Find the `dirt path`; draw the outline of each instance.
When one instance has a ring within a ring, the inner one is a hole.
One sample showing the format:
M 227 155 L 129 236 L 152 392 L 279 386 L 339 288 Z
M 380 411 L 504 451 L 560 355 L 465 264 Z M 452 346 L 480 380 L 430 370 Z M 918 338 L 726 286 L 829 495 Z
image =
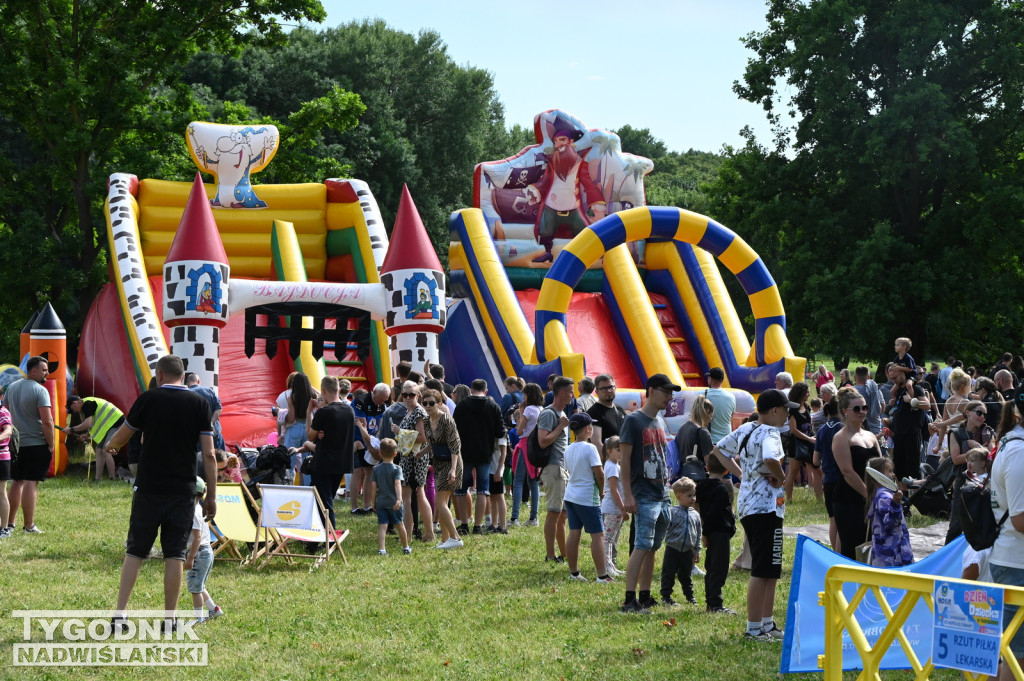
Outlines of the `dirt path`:
M 948 527 L 948 521 L 942 520 L 927 527 L 910 529 L 911 543 L 914 554 L 916 560 L 920 560 L 943 546 L 945 541 L 945 537 Z M 829 547 L 828 524 L 825 525 L 808 525 L 800 527 L 784 527 L 784 535 L 793 537 L 803 534 Z

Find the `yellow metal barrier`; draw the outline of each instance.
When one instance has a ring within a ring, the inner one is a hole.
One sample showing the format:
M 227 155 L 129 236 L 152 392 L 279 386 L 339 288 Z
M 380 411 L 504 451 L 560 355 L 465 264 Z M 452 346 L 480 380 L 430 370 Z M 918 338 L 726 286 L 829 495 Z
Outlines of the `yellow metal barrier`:
M 825 607 L 825 654 L 818 657 L 818 667 L 824 671 L 824 681 L 843 681 L 843 630 L 847 632 L 861 659 L 863 671 L 856 677 L 858 681 L 881 681 L 880 666 L 883 657 L 889 650 L 894 640 L 898 640 L 918 681 L 925 681 L 935 669 L 930 658 L 923 662 L 919 660 L 902 630 L 903 624 L 921 599 L 934 614 L 935 581 L 973 583 L 968 581 L 865 567 L 849 566 L 833 566 L 826 574 L 824 592 L 819 593 L 820 604 Z M 854 614 L 869 591 L 873 595 L 889 621 L 873 646 L 870 645 Z M 1009 648 L 1009 643 L 1024 621 L 1024 608 L 1019 608 L 1010 622 L 1005 624 L 1000 643 L 1000 650 L 1004 664 L 1008 663 L 1018 681 L 1024 681 L 1024 673 Z M 1004 604 L 1024 606 L 1024 588 L 997 585 L 1004 590 Z M 882 588 L 900 589 L 906 592 L 894 609 L 884 596 Z M 847 602 L 842 588 L 847 583 L 859 585 L 852 599 Z M 964 672 L 964 677 L 970 681 L 984 681 L 989 675 Z

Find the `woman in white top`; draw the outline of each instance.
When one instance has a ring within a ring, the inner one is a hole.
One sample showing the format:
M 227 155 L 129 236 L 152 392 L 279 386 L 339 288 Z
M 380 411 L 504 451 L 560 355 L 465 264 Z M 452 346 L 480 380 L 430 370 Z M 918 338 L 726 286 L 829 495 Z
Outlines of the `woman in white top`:
M 528 482 L 530 495 L 530 518 L 525 524 L 529 526 L 538 526 L 539 488 L 539 472 L 534 475 L 527 461 L 526 448 L 529 435 L 534 429 L 543 406 L 544 398 L 543 390 L 537 383 L 529 383 L 523 388 L 524 400 L 513 413 L 513 418 L 517 424 L 517 432 L 519 440 L 512 457 L 513 476 L 513 506 L 509 526 L 518 526 L 520 509 L 524 483 Z
M 1000 444 L 991 468 L 990 481 L 994 511 L 997 520 L 1006 516 L 989 557 L 989 567 L 993 582 L 1011 586 L 1024 587 L 1024 391 L 1020 391 L 1013 401 L 1005 403 L 999 429 Z M 1019 629 L 1009 645 L 1019 664 L 1024 663 L 1024 629 Z M 1006 664 L 1001 664 L 998 679 L 1007 681 L 1014 678 L 1013 673 Z M 1004 606 L 1004 625 L 1010 621 L 1017 610 L 1017 606 Z

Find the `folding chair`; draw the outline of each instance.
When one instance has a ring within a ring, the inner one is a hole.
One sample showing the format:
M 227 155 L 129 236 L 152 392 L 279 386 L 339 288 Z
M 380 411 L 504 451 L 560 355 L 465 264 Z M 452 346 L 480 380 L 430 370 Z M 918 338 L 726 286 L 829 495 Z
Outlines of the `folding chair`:
M 349 530 L 337 532 L 331 524 L 325 507 L 315 487 L 283 485 L 259 485 L 262 501 L 259 518 L 257 523 L 259 530 L 269 532 L 276 540 L 276 544 L 267 551 L 257 569 L 264 567 L 274 558 L 283 558 L 290 564 L 294 564 L 296 558 L 313 560 L 311 571 L 330 561 L 330 555 L 337 550 L 347 566 L 348 561 L 340 544 L 349 536 Z M 290 541 L 319 544 L 323 549 L 313 554 L 292 552 Z
M 246 565 L 263 556 L 280 542 L 280 538 L 266 529 L 258 529 L 252 519 L 249 508 L 259 508 L 246 486 L 235 483 L 217 483 L 217 514 L 210 524 L 211 536 L 217 539 L 212 544 L 215 558 L 241 560 L 240 567 Z M 255 540 L 251 554 L 246 558 L 234 542 L 251 543 L 254 536 Z

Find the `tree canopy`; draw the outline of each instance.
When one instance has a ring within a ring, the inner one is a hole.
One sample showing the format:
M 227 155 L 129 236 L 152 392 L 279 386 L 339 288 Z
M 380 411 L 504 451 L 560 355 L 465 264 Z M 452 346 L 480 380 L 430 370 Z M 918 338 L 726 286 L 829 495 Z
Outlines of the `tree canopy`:
M 213 98 L 243 102 L 260 114 L 282 119 L 326 88 L 339 87 L 359 95 L 366 108 L 357 125 L 345 131 L 326 131 L 324 137 L 329 152 L 350 166 L 353 174 L 371 185 L 390 231 L 404 183 L 408 183 L 412 196 L 443 262 L 447 257 L 448 217 L 453 210 L 470 205 L 473 167 L 480 160 L 508 155 L 521 148 L 522 131 L 505 130 L 503 111 L 490 74 L 482 69 L 456 65 L 438 33 L 424 30 L 415 36 L 388 27 L 381 19 L 320 30 L 300 28 L 289 33 L 287 44 L 280 48 L 248 47 L 237 55 L 209 51 L 196 56 L 186 69 L 186 80 L 198 87 L 207 88 Z
M 17 345 L 17 333 L 42 300 L 51 300 L 60 311 L 73 345 L 80 323 L 105 274 L 104 237 L 101 210 L 108 174 L 116 170 L 129 170 L 141 176 L 159 176 L 188 161 L 180 136 L 189 120 L 204 115 L 180 80 L 181 68 L 200 47 L 231 51 L 242 45 L 279 43 L 284 37 L 282 22 L 325 19 L 324 11 L 318 0 L 183 0 L 169 4 L 132 0 L 112 3 L 62 0 L 44 3 L 12 0 L 0 4 L 0 141 L 0 245 L 9 263 L 28 263 L 28 268 L 3 267 L 0 280 L 6 303 L 0 310 L 0 345 L 6 357 Z
M 852 0 L 845 2 L 770 0 L 767 31 L 749 35 L 744 42 L 754 53 L 735 91 L 742 99 L 761 104 L 775 129 L 774 139 L 765 144 L 748 132 L 745 147 L 731 150 L 712 193 L 714 216 L 743 235 L 761 253 L 780 286 L 788 314 L 790 335 L 799 352 L 831 355 L 841 364 L 853 357 L 886 357 L 893 337 L 911 336 L 915 350 L 943 354 L 952 350 L 987 359 L 1009 348 L 1021 348 L 1024 310 L 1016 294 L 1024 280 L 1021 262 L 1021 160 L 1024 93 L 1024 18 L 1021 3 L 988 0 L 948 3 L 925 0 Z

